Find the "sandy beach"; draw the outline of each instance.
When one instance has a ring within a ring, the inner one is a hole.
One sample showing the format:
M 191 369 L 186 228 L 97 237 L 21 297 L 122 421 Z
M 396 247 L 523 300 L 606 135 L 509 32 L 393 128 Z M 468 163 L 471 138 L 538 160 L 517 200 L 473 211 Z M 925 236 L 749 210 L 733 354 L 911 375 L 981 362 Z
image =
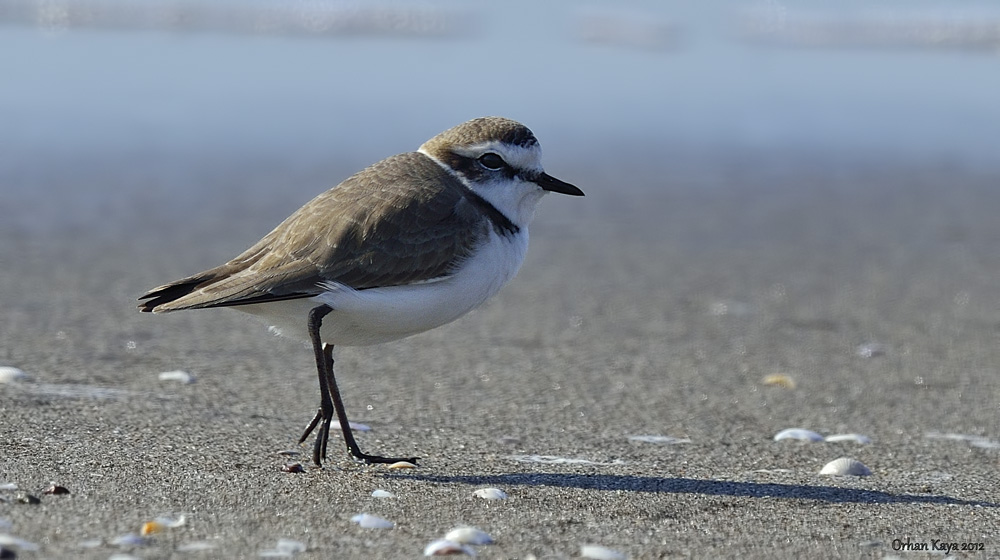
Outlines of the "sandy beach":
M 490 533 L 496 544 L 475 547 L 481 558 L 575 558 L 585 544 L 598 544 L 633 558 L 941 557 L 941 543 L 973 544 L 957 557 L 1000 558 L 1000 485 L 996 477 L 1000 438 L 1000 319 L 1000 230 L 998 174 L 939 162 L 804 161 L 709 154 L 701 158 L 594 165 L 555 160 L 546 168 L 587 191 L 586 199 L 546 198 L 532 227 L 532 247 L 519 277 L 489 304 L 451 325 L 392 344 L 336 351 L 338 377 L 351 419 L 372 427 L 355 435 L 366 452 L 421 456 L 420 469 L 398 470 L 352 464 L 336 434 L 324 469 L 309 466 L 310 447 L 295 442 L 319 401 L 311 352 L 301 344 L 272 337 L 263 326 L 238 313 L 214 310 L 154 316 L 136 313 L 133 300 L 145 289 L 224 261 L 256 240 L 291 211 L 353 170 L 346 164 L 295 172 L 278 168 L 262 174 L 223 161 L 210 172 L 164 179 L 154 167 L 8 177 L 0 249 L 0 366 L 18 367 L 31 377 L 0 385 L 0 483 L 17 485 L 0 492 L 0 532 L 22 539 L 20 558 L 107 558 L 119 552 L 142 558 L 254 558 L 288 538 L 306 547 L 295 558 L 413 558 L 455 526 L 472 525 Z M 868 435 L 872 443 L 772 441 L 785 428 Z M 820 468 L 840 456 L 860 460 L 874 472 L 867 477 L 821 477 Z M 130 546 L 112 543 L 161 516 L 185 521 Z M 363 529 L 350 520 L 363 512 L 394 522 L 392 529 Z M 79 191 L 102 193 L 108 207 L 87 208 Z M 189 371 L 197 382 L 160 381 L 159 372 Z M 509 498 L 485 501 L 472 493 L 493 486 Z M 790 376 L 795 388 L 764 384 L 765 375 Z M 70 495 L 43 495 L 52 482 L 70 489 Z M 37 496 L 41 504 L 18 503 L 21 492 Z M 294 461 L 306 466 L 303 474 L 282 471 Z M 394 493 L 396 498 L 372 498 L 376 488 Z

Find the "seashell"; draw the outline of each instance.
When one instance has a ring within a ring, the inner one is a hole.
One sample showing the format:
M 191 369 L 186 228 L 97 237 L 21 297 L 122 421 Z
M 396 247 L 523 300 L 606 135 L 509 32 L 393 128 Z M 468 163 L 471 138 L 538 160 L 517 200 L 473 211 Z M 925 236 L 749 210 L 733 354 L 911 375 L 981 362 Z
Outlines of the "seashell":
M 377 489 L 372 492 L 371 496 L 374 498 L 394 498 L 398 497 L 393 493 L 382 489 Z
M 678 438 L 669 436 L 647 435 L 638 435 L 634 436 L 628 436 L 629 440 L 643 443 L 666 444 L 673 444 L 690 443 L 692 440 L 685 438 Z
M 792 428 L 783 430 L 774 436 L 774 441 L 780 441 L 786 439 L 790 439 L 814 442 L 823 441 L 823 436 L 815 432 L 809 430 L 796 428 Z
M 282 538 L 278 540 L 274 549 L 263 551 L 258 554 L 262 557 L 290 557 L 299 552 L 304 552 L 308 549 L 304 543 L 290 539 Z
M 186 515 L 180 515 L 177 519 L 164 516 L 157 517 L 154 521 L 158 523 L 167 528 L 178 528 L 184 526 L 186 523 Z
M 872 474 L 872 471 L 864 464 L 852 458 L 842 457 L 828 463 L 822 468 L 819 474 L 824 475 L 830 475 L 841 476 L 845 475 L 858 476 L 867 476 Z
M 349 421 L 349 425 L 352 431 L 367 432 L 372 430 L 372 428 L 365 424 Z
M 152 522 L 147 522 L 142 525 L 140 532 L 140 536 L 147 536 L 154 533 L 158 533 L 163 531 L 167 528 L 162 524 L 153 520 Z
M 20 538 L 5 534 L 0 534 L 0 546 L 14 548 L 16 548 L 21 551 L 35 551 L 39 550 L 39 546 L 36 544 Z
M 275 550 L 288 553 L 298 553 L 307 551 L 307 546 L 302 542 L 291 539 L 279 538 L 276 543 Z
M 475 557 L 476 553 L 472 548 L 466 545 L 444 539 L 440 539 L 432 542 L 425 547 L 424 552 L 424 556 L 438 556 L 459 554 L 463 554 Z
M 624 560 L 628 557 L 621 552 L 611 549 L 596 545 L 582 545 L 580 553 L 581 557 L 596 560 Z
M 48 495 L 63 495 L 70 494 L 70 492 L 67 488 L 58 485 L 52 484 L 41 493 Z
M 762 378 L 761 382 L 765 385 L 776 386 L 791 390 L 796 388 L 796 383 L 793 378 L 785 374 L 770 374 Z
M 18 382 L 27 380 L 29 377 L 24 371 L 18 368 L 6 366 L 0 367 L 0 384 Z
M 473 492 L 473 495 L 480 498 L 492 500 L 503 500 L 508 498 L 508 495 L 502 490 L 495 488 L 483 488 Z
M 390 464 L 387 468 L 392 470 L 401 469 L 412 469 L 417 468 L 417 465 L 407 461 L 400 461 L 395 463 Z
M 216 544 L 206 541 L 193 541 L 188 543 L 184 543 L 177 546 L 176 550 L 179 552 L 199 552 L 217 549 Z
M 98 538 L 94 538 L 79 542 L 78 545 L 80 548 L 89 549 L 101 547 L 104 544 L 102 539 Z
M 485 532 L 475 527 L 458 527 L 448 532 L 443 539 L 461 544 L 474 545 L 486 545 L 494 542 L 491 536 Z
M 567 458 L 557 456 L 539 455 L 511 455 L 506 457 L 517 462 L 533 463 L 552 464 L 592 465 L 599 466 L 614 466 L 627 464 L 621 460 L 615 460 L 611 462 L 597 462 L 585 459 Z
M 354 516 L 350 519 L 361 527 L 369 529 L 388 529 L 394 527 L 394 523 L 383 518 L 373 515 L 363 513 Z
M 860 434 L 851 433 L 849 434 L 836 434 L 827 436 L 824 438 L 826 442 L 853 442 L 861 444 L 868 444 L 872 442 L 870 437 Z
M 0 491 L 8 491 L 17 490 L 18 488 L 17 484 L 12 482 L 8 482 L 10 483 L 4 483 L 0 484 Z
M 191 374 L 185 371 L 179 370 L 161 372 L 158 377 L 160 381 L 176 381 L 185 384 L 190 384 L 196 381 L 195 377 Z
M 290 464 L 287 464 L 282 467 L 282 472 L 293 473 L 305 473 L 305 468 L 299 463 L 294 463 Z
M 136 547 L 148 545 L 149 541 L 145 537 L 131 533 L 114 538 L 109 543 L 114 546 L 125 547 Z

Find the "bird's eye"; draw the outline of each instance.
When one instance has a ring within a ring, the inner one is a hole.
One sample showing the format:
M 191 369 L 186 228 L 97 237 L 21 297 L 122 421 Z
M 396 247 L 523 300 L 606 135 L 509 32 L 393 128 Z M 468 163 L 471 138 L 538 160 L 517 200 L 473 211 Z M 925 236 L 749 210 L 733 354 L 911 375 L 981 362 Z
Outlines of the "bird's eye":
M 504 167 L 506 164 L 502 157 L 495 153 L 486 153 L 478 158 L 479 163 L 490 170 L 498 170 Z

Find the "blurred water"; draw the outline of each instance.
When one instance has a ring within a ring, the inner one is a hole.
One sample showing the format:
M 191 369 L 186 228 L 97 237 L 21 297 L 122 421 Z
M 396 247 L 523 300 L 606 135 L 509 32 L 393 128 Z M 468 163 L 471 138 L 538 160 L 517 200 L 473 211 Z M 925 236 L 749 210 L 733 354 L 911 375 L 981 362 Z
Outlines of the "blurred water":
M 741 39 L 741 19 L 752 13 L 759 24 L 780 27 L 806 17 L 933 17 L 1000 22 L 1000 5 L 966 2 L 847 2 L 830 12 L 821 2 L 690 3 L 649 1 L 628 3 L 514 2 L 500 5 L 430 4 L 444 14 L 458 14 L 461 28 L 452 37 L 372 36 L 271 36 L 202 31 L 50 29 L 21 22 L 0 27 L 0 147 L 8 160 L 41 153 L 77 157 L 106 152 L 145 153 L 278 152 L 311 158 L 334 152 L 376 157 L 415 147 L 420 140 L 473 116 L 502 113 L 534 127 L 548 149 L 600 151 L 609 140 L 782 150 L 795 147 L 910 156 L 940 155 L 989 160 L 1000 143 L 1000 59 L 997 49 L 841 48 L 801 49 L 754 44 Z M 617 17 L 636 25 L 603 43 L 594 42 L 593 26 Z M 640 34 L 673 29 L 667 41 L 643 43 Z M 274 2 L 279 9 L 303 4 Z

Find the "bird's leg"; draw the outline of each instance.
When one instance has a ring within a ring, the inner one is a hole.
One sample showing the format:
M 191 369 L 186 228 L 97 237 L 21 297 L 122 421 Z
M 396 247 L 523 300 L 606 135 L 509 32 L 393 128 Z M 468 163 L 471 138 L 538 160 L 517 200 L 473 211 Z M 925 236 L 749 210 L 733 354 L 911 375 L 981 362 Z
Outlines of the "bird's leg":
M 333 310 L 328 305 L 322 305 L 313 309 L 309 315 L 309 332 L 313 345 L 320 377 L 321 405 L 317 413 L 300 439 L 300 444 L 322 419 L 314 448 L 313 461 L 320 466 L 320 460 L 326 458 L 326 449 L 333 412 L 336 412 L 342 431 L 345 442 L 351 455 L 357 459 L 369 464 L 376 463 L 393 463 L 401 461 L 415 463 L 420 459 L 416 457 L 402 458 L 383 457 L 363 453 L 357 444 L 350 426 L 334 374 L 333 344 L 322 344 L 319 333 L 323 317 Z
M 327 383 L 327 369 L 332 368 L 332 364 L 328 365 L 325 349 L 320 337 L 320 329 L 323 317 L 332 311 L 332 308 L 324 304 L 311 310 L 308 317 L 308 330 L 313 347 L 317 366 L 321 397 L 320 407 L 300 438 L 299 443 L 304 442 L 319 422 L 323 420 L 314 448 L 313 460 L 316 465 L 321 465 L 321 459 L 326 459 L 326 441 L 329 435 L 329 425 L 333 415 L 334 409 Z M 330 360 L 332 362 L 332 354 Z

